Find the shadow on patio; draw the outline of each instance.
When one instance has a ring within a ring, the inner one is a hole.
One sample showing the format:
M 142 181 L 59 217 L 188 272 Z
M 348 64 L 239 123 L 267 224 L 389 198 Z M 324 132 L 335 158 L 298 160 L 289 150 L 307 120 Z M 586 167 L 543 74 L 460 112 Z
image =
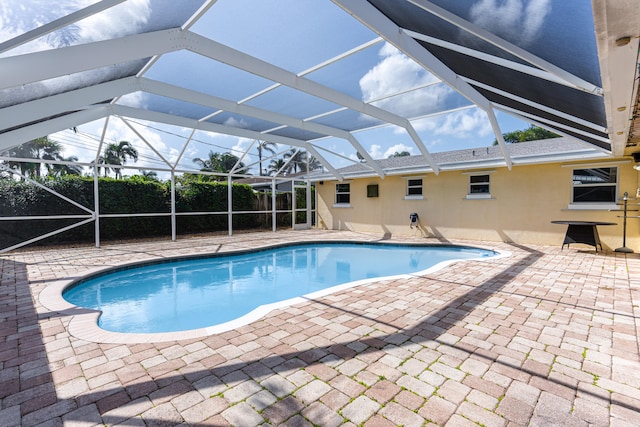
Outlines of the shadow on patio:
M 73 364 L 62 366 L 59 360 L 50 361 L 44 344 L 49 337 L 64 333 L 64 329 L 41 329 L 38 321 L 58 317 L 61 313 L 36 313 L 29 290 L 4 284 L 19 281 L 3 273 L 3 292 L 0 296 L 5 321 L 1 329 L 3 341 L 0 345 L 0 362 L 3 368 L 0 383 L 0 420 L 3 425 L 34 425 L 61 421 L 81 424 L 140 425 L 140 417 L 131 417 L 132 410 L 136 415 L 145 412 L 143 419 L 147 426 L 180 424 L 185 421 L 194 426 L 224 424 L 224 418 L 200 422 L 186 420 L 178 410 L 159 409 L 154 415 L 152 408 L 163 408 L 162 404 L 174 398 L 196 391 L 206 398 L 213 397 L 220 413 L 231 405 L 221 397 L 227 383 L 237 383 L 252 379 L 279 398 L 274 402 L 265 402 L 261 415 L 266 423 L 278 424 L 303 411 L 310 403 L 294 395 L 293 390 L 279 388 L 279 384 L 268 380 L 272 375 L 304 369 L 320 381 L 329 381 L 334 377 L 321 367 L 356 358 L 372 364 L 386 353 L 379 350 L 388 346 L 409 347 L 418 345 L 428 350 L 433 343 L 450 347 L 452 358 L 461 352 L 478 360 L 485 360 L 500 367 L 500 373 L 513 379 L 539 378 L 541 388 L 560 395 L 578 393 L 575 382 L 551 377 L 545 365 L 528 360 L 524 364 L 503 354 L 450 339 L 447 335 L 462 320 L 542 258 L 542 253 L 523 246 L 510 244 L 524 256 L 509 258 L 510 264 L 478 285 L 443 280 L 428 275 L 425 279 L 445 287 L 472 287 L 413 325 L 394 324 L 394 315 L 371 318 L 366 313 L 349 310 L 323 300 L 310 302 L 324 306 L 334 316 L 345 314 L 366 320 L 369 326 L 385 329 L 385 333 L 348 342 L 299 350 L 291 345 L 280 344 L 276 353 L 265 347 L 244 361 L 241 354 L 230 362 L 220 355 L 211 356 L 202 368 L 189 370 L 186 362 L 181 359 L 160 364 L 141 371 L 132 365 L 124 368 L 122 378 L 114 377 L 122 386 L 107 386 L 97 391 L 82 389 L 75 390 L 64 381 L 82 371 L 80 363 L 119 347 L 115 345 L 102 345 L 71 340 L 70 346 L 88 345 L 91 350 Z M 175 343 L 164 343 L 160 345 L 130 345 L 131 354 L 157 352 L 156 348 L 167 348 Z M 214 350 L 228 342 L 220 336 L 198 339 Z M 568 421 L 568 414 L 549 414 L 549 421 L 558 422 Z M 640 409 L 624 400 L 612 402 L 634 412 Z M 610 399 L 592 390 L 579 390 L 595 399 Z M 26 277 L 26 269 L 21 265 L 15 265 L 15 277 Z M 252 330 L 250 326 L 240 328 L 243 332 Z M 362 396 L 367 388 L 360 384 Z M 133 409 L 122 411 L 117 410 L 128 406 Z M 238 332 L 233 331 L 228 335 L 240 336 Z M 534 414 L 524 413 L 527 420 Z M 62 386 L 55 390 L 54 383 Z M 186 372 L 178 373 L 184 367 Z

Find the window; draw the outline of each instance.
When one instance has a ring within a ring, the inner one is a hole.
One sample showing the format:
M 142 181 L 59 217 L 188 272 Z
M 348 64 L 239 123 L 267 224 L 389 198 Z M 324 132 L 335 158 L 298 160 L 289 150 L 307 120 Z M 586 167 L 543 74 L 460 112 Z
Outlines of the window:
M 336 185 L 336 204 L 340 204 L 347 205 L 350 203 L 350 184 L 346 183 L 340 183 Z
M 606 168 L 582 169 L 573 169 L 573 186 L 572 203 L 616 203 L 618 167 L 604 167 Z
M 407 182 L 407 190 L 406 195 L 409 196 L 422 196 L 423 192 L 422 183 L 423 180 L 421 178 L 417 179 L 408 179 Z
M 469 175 L 469 188 L 467 198 L 490 198 L 490 174 L 484 174 L 480 175 Z
M 368 198 L 377 197 L 379 196 L 379 193 L 378 184 L 369 184 L 371 185 L 367 185 L 367 196 Z

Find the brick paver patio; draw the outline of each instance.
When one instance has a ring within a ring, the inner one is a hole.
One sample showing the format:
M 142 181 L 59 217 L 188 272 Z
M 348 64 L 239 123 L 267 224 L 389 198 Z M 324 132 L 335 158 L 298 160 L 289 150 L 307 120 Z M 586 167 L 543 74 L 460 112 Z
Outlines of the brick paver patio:
M 640 426 L 640 363 L 638 342 L 640 322 L 640 258 L 638 254 L 600 253 L 578 246 L 567 249 L 499 243 L 459 242 L 511 252 L 508 257 L 457 263 L 435 273 L 403 280 L 381 280 L 275 311 L 246 326 L 220 334 L 170 342 L 126 343 L 100 343 L 74 336 L 67 329 L 75 310 L 51 311 L 39 299 L 41 291 L 52 284 L 75 279 L 98 269 L 127 262 L 187 254 L 235 250 L 289 241 L 335 239 L 380 240 L 381 236 L 311 230 L 207 237 L 74 248 L 36 249 L 0 255 L 0 426 L 180 425 L 383 426 Z

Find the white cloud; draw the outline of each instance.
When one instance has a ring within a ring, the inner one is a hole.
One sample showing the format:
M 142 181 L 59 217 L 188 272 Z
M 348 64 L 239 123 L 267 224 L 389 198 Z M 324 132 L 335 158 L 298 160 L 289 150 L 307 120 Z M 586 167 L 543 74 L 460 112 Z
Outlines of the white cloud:
M 391 146 L 384 149 L 381 145 L 377 144 L 372 144 L 368 152 L 373 159 L 385 159 L 394 154 L 406 151 L 412 155 L 416 154 L 414 146 L 399 143 Z
M 451 136 L 457 138 L 468 138 L 472 136 L 486 136 L 492 133 L 492 129 L 489 121 L 486 115 L 482 110 L 476 109 L 453 112 L 442 116 L 432 117 L 414 121 L 412 123 L 417 131 L 422 132 L 429 132 L 434 135 Z
M 473 135 L 481 136 L 485 136 L 491 133 L 492 129 L 485 112 L 477 109 L 470 111 L 462 111 L 453 113 L 446 115 L 436 131 L 437 135 L 452 135 L 461 138 L 469 137 Z
M 137 92 L 128 93 L 121 96 L 118 101 L 118 105 L 122 105 L 131 107 L 136 108 L 145 108 L 147 103 L 146 98 L 147 100 L 147 94 L 138 90 Z
M 428 150 L 432 150 L 435 148 L 438 152 L 437 148 L 446 144 L 448 142 L 440 138 L 436 138 L 431 140 L 426 144 Z
M 93 15 L 77 23 L 80 30 L 80 38 L 85 42 L 104 40 L 110 38 L 121 37 L 125 35 L 137 33 L 148 20 L 151 13 L 150 0 L 130 0 L 126 2 L 113 7 L 108 10 L 98 14 Z
M 130 0 L 100 13 L 86 18 L 68 27 L 20 46 L 0 56 L 14 55 L 43 50 L 59 47 L 60 40 L 58 36 L 64 31 L 77 37 L 76 43 L 84 43 L 138 33 L 149 18 L 151 14 L 150 0 Z M 81 9 L 94 3 L 94 0 L 61 0 L 46 2 L 39 0 L 0 0 L 0 41 L 8 40 L 70 13 Z
M 377 159 L 383 158 L 384 154 L 381 145 L 377 144 L 373 144 L 368 151 L 372 158 Z
M 245 138 L 238 138 L 237 142 L 233 145 L 229 151 L 234 155 L 238 157 L 238 158 L 242 158 L 242 162 L 246 165 L 248 165 L 254 162 L 257 162 L 257 156 L 254 160 L 254 157 L 248 154 L 243 157 L 243 155 L 250 147 L 254 140 Z
M 363 100 L 384 109 L 405 117 L 415 117 L 423 114 L 428 111 L 438 110 L 444 107 L 448 97 L 453 93 L 452 89 L 442 83 L 434 76 L 408 57 L 389 44 L 385 44 L 380 51 L 381 60 L 360 79 L 359 83 L 363 96 Z
M 434 76 L 427 72 L 416 63 L 389 44 L 385 44 L 380 51 L 381 61 L 361 78 L 359 82 L 363 95 L 364 101 L 371 101 L 379 98 L 433 82 L 437 80 Z
M 442 118 L 438 116 L 434 117 L 429 117 L 412 121 L 411 123 L 416 131 L 421 132 L 427 132 L 434 133 L 439 129 L 439 124 L 442 120 Z
M 248 123 L 246 121 L 242 119 L 238 120 L 238 119 L 234 117 L 230 117 L 224 121 L 223 125 L 231 127 L 242 128 L 246 128 L 248 127 Z
M 525 46 L 531 44 L 541 33 L 542 26 L 551 9 L 551 0 L 480 0 L 471 7 L 470 16 L 472 22 L 514 43 Z

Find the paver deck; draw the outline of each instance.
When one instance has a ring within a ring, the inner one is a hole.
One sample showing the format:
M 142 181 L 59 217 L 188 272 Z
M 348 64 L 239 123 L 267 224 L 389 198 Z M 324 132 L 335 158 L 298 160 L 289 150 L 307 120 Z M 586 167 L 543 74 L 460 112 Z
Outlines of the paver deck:
M 76 310 L 52 311 L 42 304 L 39 294 L 47 287 L 112 265 L 179 255 L 235 250 L 291 241 L 332 239 L 381 240 L 383 236 L 311 230 L 204 237 L 72 248 L 35 249 L 0 255 L 0 426 L 184 425 L 199 426 L 248 426 L 271 425 L 300 426 L 436 426 L 640 426 L 640 258 L 638 254 L 600 253 L 577 246 L 570 249 L 502 243 L 456 242 L 511 252 L 507 257 L 477 261 L 462 261 L 434 273 L 403 280 L 380 280 L 269 313 L 257 321 L 230 331 L 203 337 L 165 342 L 100 343 L 71 335 L 68 326 Z M 426 239 L 408 238 L 393 240 L 430 241 Z

